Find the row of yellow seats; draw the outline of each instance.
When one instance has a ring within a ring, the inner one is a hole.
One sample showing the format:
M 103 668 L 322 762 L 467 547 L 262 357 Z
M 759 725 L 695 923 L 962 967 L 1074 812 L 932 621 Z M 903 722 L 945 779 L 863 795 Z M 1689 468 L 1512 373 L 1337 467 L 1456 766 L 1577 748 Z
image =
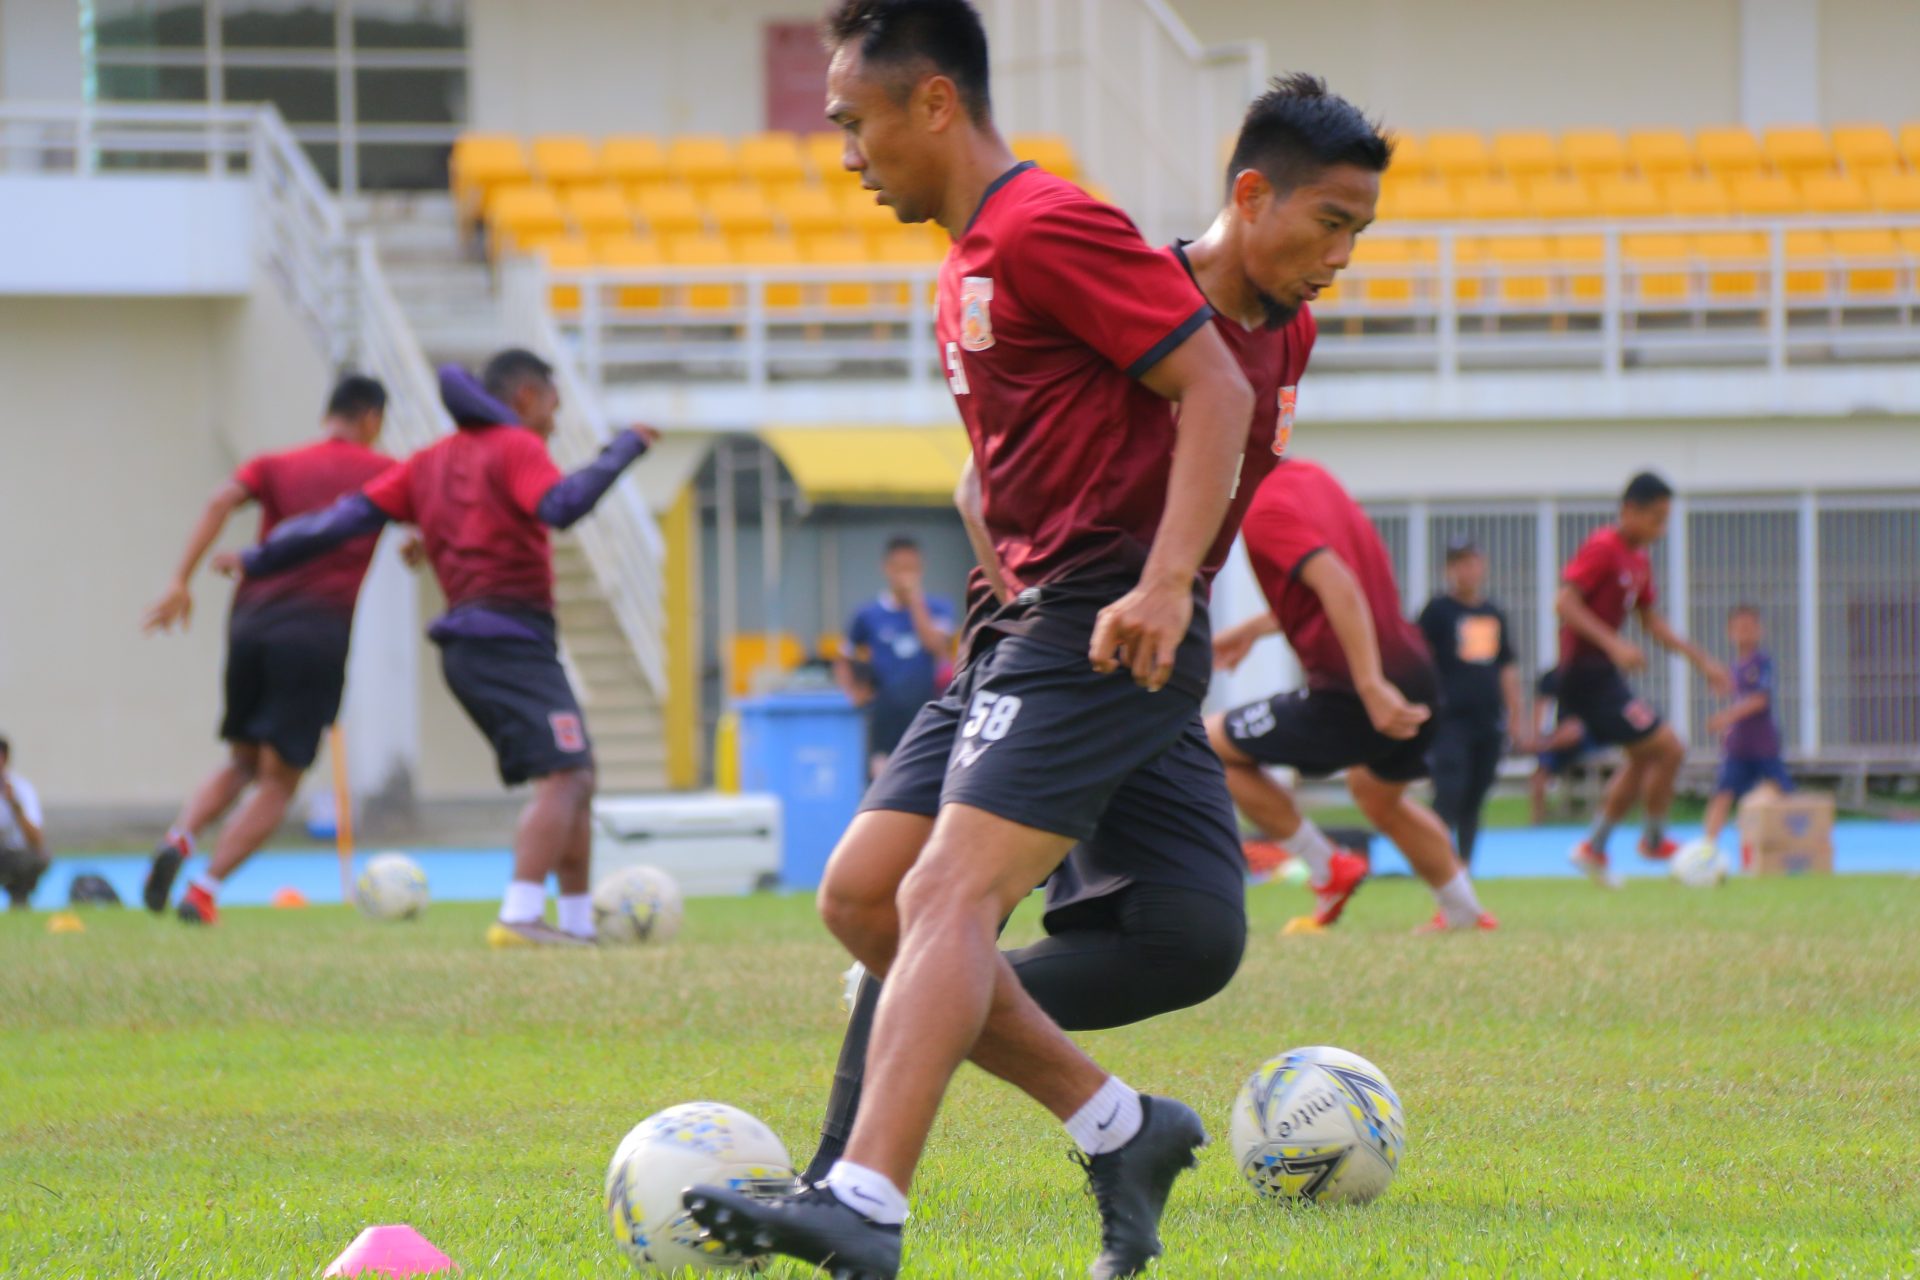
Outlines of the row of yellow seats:
M 1675 173 L 1658 178 L 1622 175 L 1597 179 L 1563 176 L 1528 179 L 1484 178 L 1455 182 L 1435 177 L 1396 180 L 1383 185 L 1379 214 L 1385 220 L 1428 221 L 1468 219 L 1780 216 L 1806 214 L 1920 213 L 1920 171 L 1886 170 L 1867 173 L 1812 173 L 1791 177 L 1775 173 L 1747 173 L 1730 177 L 1714 174 Z
M 686 135 L 665 140 L 647 135 L 618 135 L 598 142 L 579 134 L 545 135 L 526 141 L 509 134 L 466 134 L 456 141 L 450 163 L 452 188 L 465 213 L 477 213 L 494 187 L 540 184 L 557 187 L 609 183 L 625 186 L 673 181 L 699 187 L 742 180 L 770 184 L 852 181 L 843 164 L 845 140 L 839 133 L 800 134 L 767 132 L 734 139 L 719 135 Z M 1070 145 L 1057 135 L 1018 135 L 1009 141 L 1016 153 L 1072 180 L 1079 175 Z
M 561 237 L 534 246 L 552 272 L 640 270 L 662 267 L 738 268 L 890 266 L 934 266 L 944 257 L 945 247 L 916 228 L 904 228 L 877 238 L 846 232 L 802 236 L 760 235 L 734 240 L 708 232 L 650 238 L 628 236 Z M 883 298 L 894 305 L 906 302 L 904 287 L 882 288 L 857 281 L 822 284 L 772 283 L 765 292 L 767 306 L 778 309 L 822 303 L 838 308 L 868 308 Z M 671 290 L 659 286 L 623 285 L 612 290 L 614 307 L 647 308 L 664 306 L 676 293 L 681 304 L 703 310 L 742 306 L 745 298 L 735 285 L 717 283 L 679 286 Z M 559 284 L 552 291 L 554 310 L 570 314 L 581 307 L 581 289 L 575 284 Z
M 1729 231 L 1697 234 L 1646 233 L 1621 236 L 1620 253 L 1628 289 L 1642 299 L 1667 300 L 1691 297 L 1700 283 L 1711 296 L 1759 298 L 1772 253 L 1770 236 L 1760 232 Z M 1463 238 L 1456 245 L 1456 298 L 1469 302 L 1495 296 L 1506 302 L 1547 302 L 1554 297 L 1553 277 L 1528 275 L 1524 268 L 1560 267 L 1565 298 L 1598 302 L 1604 295 L 1604 277 L 1596 269 L 1606 258 L 1605 238 L 1598 235 Z M 1788 231 L 1784 236 L 1785 292 L 1798 297 L 1830 294 L 1837 284 L 1855 295 L 1886 294 L 1897 289 L 1901 273 L 1920 269 L 1920 228 Z M 1438 258 L 1438 242 L 1425 238 L 1365 239 L 1355 264 L 1360 274 L 1339 281 L 1323 302 L 1409 303 L 1428 294 Z
M 1740 127 L 1705 128 L 1691 134 L 1677 129 L 1645 129 L 1622 132 L 1609 129 L 1574 129 L 1558 135 L 1538 130 L 1503 131 L 1490 136 L 1475 132 L 1447 131 L 1398 137 L 1392 169 L 1404 175 L 1460 179 L 1503 174 L 1516 179 L 1566 173 L 1595 177 L 1635 172 L 1647 176 L 1700 172 L 1728 175 L 1766 171 L 1790 175 L 1837 170 L 1866 172 L 1905 167 L 1920 169 L 1920 121 L 1894 130 L 1883 124 L 1845 124 L 1826 130 L 1812 126 L 1776 127 L 1758 131 Z
M 521 251 L 533 243 L 566 233 L 590 236 L 639 232 L 658 237 L 707 230 L 734 237 L 785 231 L 799 236 L 849 230 L 876 235 L 900 226 L 892 210 L 876 203 L 871 193 L 812 184 L 767 188 L 751 183 L 732 183 L 710 189 L 702 199 L 691 187 L 677 184 L 643 184 L 628 189 L 612 185 L 575 187 L 561 192 L 542 186 L 499 187 L 486 198 L 484 217 L 495 253 Z

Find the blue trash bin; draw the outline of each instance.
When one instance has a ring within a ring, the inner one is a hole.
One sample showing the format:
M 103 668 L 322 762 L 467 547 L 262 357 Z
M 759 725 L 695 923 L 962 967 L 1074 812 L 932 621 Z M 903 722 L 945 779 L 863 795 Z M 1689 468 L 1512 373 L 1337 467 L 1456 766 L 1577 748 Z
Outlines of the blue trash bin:
M 820 691 L 776 693 L 736 702 L 740 725 L 739 755 L 741 790 L 774 794 L 781 799 L 783 840 L 780 878 L 787 887 L 810 888 L 818 885 L 831 852 L 855 814 L 867 782 L 864 717 L 838 689 Z

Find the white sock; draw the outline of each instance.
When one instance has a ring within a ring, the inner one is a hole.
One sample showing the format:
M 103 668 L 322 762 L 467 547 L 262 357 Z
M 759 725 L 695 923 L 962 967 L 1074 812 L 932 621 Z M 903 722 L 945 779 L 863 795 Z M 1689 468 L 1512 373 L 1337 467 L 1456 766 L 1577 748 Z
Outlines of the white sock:
M 217 898 L 222 886 L 221 880 L 207 872 L 202 872 L 192 877 L 191 884 L 212 897 Z
M 1109 1076 L 1093 1097 L 1065 1123 L 1068 1132 L 1088 1156 L 1105 1154 L 1126 1145 L 1138 1132 L 1143 1121 L 1140 1095 L 1114 1076 Z
M 1330 876 L 1330 862 L 1334 849 L 1329 840 L 1310 819 L 1302 817 L 1300 825 L 1293 835 L 1279 842 L 1285 851 L 1304 862 L 1309 871 L 1310 883 L 1324 884 Z
M 570 895 L 563 893 L 558 897 L 558 927 L 563 931 L 579 937 L 595 937 L 596 931 L 591 895 L 583 893 Z
M 889 1178 L 875 1170 L 841 1159 L 833 1165 L 823 1183 L 837 1199 L 874 1223 L 885 1226 L 898 1226 L 907 1218 L 908 1203 L 906 1198 Z
M 509 881 L 503 900 L 499 918 L 503 923 L 516 924 L 532 923 L 543 918 L 545 910 L 545 888 L 543 882 Z
M 1483 913 L 1467 872 L 1463 869 L 1447 884 L 1433 891 L 1441 912 L 1448 925 L 1455 928 L 1469 927 L 1475 924 Z

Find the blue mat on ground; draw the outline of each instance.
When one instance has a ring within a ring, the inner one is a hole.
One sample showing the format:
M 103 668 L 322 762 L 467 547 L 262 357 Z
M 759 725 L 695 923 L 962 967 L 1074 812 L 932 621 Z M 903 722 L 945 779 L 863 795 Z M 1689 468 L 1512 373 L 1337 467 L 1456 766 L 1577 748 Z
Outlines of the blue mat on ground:
M 281 888 L 297 889 L 316 905 L 340 902 L 338 859 L 332 852 L 267 852 L 256 856 L 227 883 L 221 896 L 222 905 L 262 906 Z M 1472 864 L 1476 879 L 1573 877 L 1579 874 L 1568 864 L 1567 853 L 1585 832 L 1575 826 L 1483 832 Z M 1920 823 L 1844 822 L 1835 828 L 1836 871 L 1845 874 L 1920 874 Z M 508 850 L 434 850 L 416 852 L 429 878 L 433 896 L 440 901 L 490 900 L 499 896 L 512 868 Z M 34 896 L 33 905 L 44 910 L 64 906 L 72 877 L 88 872 L 104 876 L 129 906 L 137 905 L 147 864 L 146 856 L 92 855 L 58 859 Z M 1612 850 L 1616 867 L 1626 876 L 1663 876 L 1666 865 L 1644 861 L 1633 852 L 1639 829 L 1631 826 L 1616 833 Z M 1409 874 L 1409 867 L 1395 848 L 1377 839 L 1372 853 L 1376 874 Z M 1670 834 L 1682 841 L 1698 837 L 1699 828 L 1675 827 Z M 205 864 L 198 858 L 187 865 L 178 886 Z M 1722 838 L 1732 854 L 1732 834 Z

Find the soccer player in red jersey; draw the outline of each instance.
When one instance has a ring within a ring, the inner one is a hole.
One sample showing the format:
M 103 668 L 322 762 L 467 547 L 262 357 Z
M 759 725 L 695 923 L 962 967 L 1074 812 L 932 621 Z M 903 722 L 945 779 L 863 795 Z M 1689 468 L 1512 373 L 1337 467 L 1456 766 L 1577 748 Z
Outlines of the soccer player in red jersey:
M 449 605 L 431 627 L 449 687 L 492 746 L 504 784 L 534 783 L 515 835 L 513 874 L 488 940 L 494 946 L 591 945 L 595 934 L 588 883 L 594 765 L 584 717 L 559 659 L 549 528 L 566 529 L 585 515 L 657 435 L 647 426 L 620 432 L 595 461 L 563 478 L 546 451 L 560 403 L 550 367 L 530 352 L 514 349 L 494 356 L 479 383 L 456 365 L 440 370 L 442 396 L 459 429 L 327 510 L 283 527 L 240 559 L 247 579 L 269 578 L 338 543 L 376 532 L 390 521 L 415 524 Z M 546 877 L 557 873 L 560 891 L 557 930 L 544 922 Z
M 375 538 L 367 536 L 343 545 L 275 582 L 243 582 L 235 592 L 229 619 L 222 737 L 229 745 L 229 758 L 190 795 L 152 860 L 143 890 L 144 904 L 155 913 L 165 910 L 175 878 L 203 829 L 226 813 L 251 785 L 252 791 L 221 832 L 208 868 L 194 879 L 178 908 L 187 923 L 215 923 L 220 885 L 277 829 L 340 706 L 356 598 L 374 552 Z M 172 583 L 143 619 L 148 633 L 189 626 L 193 607 L 190 579 L 234 512 L 249 503 L 259 503 L 263 538 L 291 517 L 322 509 L 394 465 L 393 460 L 374 451 L 383 423 L 387 394 L 379 382 L 361 375 L 341 379 L 329 398 L 319 443 L 249 459 L 214 493 L 192 531 Z
M 1632 478 L 1623 495 L 1618 522 L 1595 531 L 1567 565 L 1555 607 L 1561 622 L 1559 692 L 1561 714 L 1581 719 L 1595 743 L 1623 747 L 1629 761 L 1609 785 L 1592 831 L 1573 851 L 1571 861 L 1604 888 L 1620 883 L 1609 863 L 1607 846 L 1613 830 L 1638 799 L 1645 805 L 1645 822 L 1639 851 L 1649 859 L 1669 859 L 1678 847 L 1664 836 L 1664 825 L 1685 747 L 1655 709 L 1634 694 L 1622 674 L 1645 670 L 1646 653 L 1620 633 L 1630 616 L 1638 616 L 1647 635 L 1659 644 L 1686 657 L 1719 695 L 1730 693 L 1732 680 L 1722 665 L 1678 634 L 1654 608 L 1655 592 L 1647 548 L 1665 534 L 1674 490 L 1656 474 L 1642 473 Z
M 1307 687 L 1209 717 L 1208 728 L 1237 805 L 1255 824 L 1294 848 L 1306 826 L 1288 792 L 1264 771 L 1263 765 L 1286 765 L 1312 776 L 1345 770 L 1349 791 L 1372 825 L 1396 844 L 1434 893 L 1440 910 L 1427 930 L 1493 929 L 1494 919 L 1482 910 L 1444 822 L 1406 794 L 1412 783 L 1426 776 L 1439 681 L 1419 628 L 1405 618 L 1388 554 L 1368 516 L 1328 472 L 1308 460 L 1285 460 L 1262 482 L 1242 528 L 1250 561 L 1271 609 L 1221 633 L 1214 646 L 1218 663 L 1236 667 L 1260 637 L 1283 633 L 1306 673 Z M 1348 870 L 1335 859 L 1316 887 L 1317 912 L 1289 923 L 1288 932 L 1314 932 L 1335 922 L 1366 871 L 1363 862 Z
M 962 675 L 917 717 L 837 849 L 821 896 L 829 925 L 869 970 L 887 975 L 868 1054 L 868 1085 L 846 1154 L 818 1186 L 763 1202 L 722 1187 L 693 1187 L 685 1200 L 694 1217 L 731 1248 L 796 1256 L 847 1280 L 882 1280 L 897 1274 L 907 1188 L 952 1072 L 967 1058 L 1022 1088 L 1062 1120 L 1081 1148 L 1103 1224 L 1095 1277 L 1134 1275 L 1161 1250 L 1156 1226 L 1173 1183 L 1206 1137 L 1197 1114 L 1169 1098 L 1144 1098 L 1095 1065 L 1038 1007 L 995 946 L 1000 921 L 1121 803 L 1135 773 L 1175 751 L 1190 759 L 1206 751 L 1196 723 L 1210 658 L 1200 569 L 1224 519 L 1254 403 L 1202 296 L 1173 260 L 1148 248 L 1125 217 L 1063 181 L 1015 160 L 991 122 L 985 30 L 966 0 L 844 0 L 828 18 L 830 116 L 847 134 L 847 164 L 906 223 L 935 219 L 955 237 L 940 277 L 936 334 L 981 480 L 981 515 L 1013 597 L 974 628 Z M 1211 790 L 1191 799 L 1216 813 L 1223 861 L 1238 857 L 1225 790 L 1216 772 Z M 1182 406 L 1176 431 L 1166 401 Z

